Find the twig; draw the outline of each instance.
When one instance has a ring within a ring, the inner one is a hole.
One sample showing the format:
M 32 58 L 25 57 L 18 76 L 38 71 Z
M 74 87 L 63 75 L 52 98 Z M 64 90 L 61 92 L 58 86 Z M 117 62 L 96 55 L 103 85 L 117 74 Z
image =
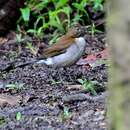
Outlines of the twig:
M 100 100 L 105 99 L 105 96 L 106 98 L 108 94 L 106 93 L 108 92 L 105 92 L 101 95 L 95 96 L 91 96 L 86 94 L 80 93 L 81 94 L 76 94 L 63 96 L 62 100 L 64 101 L 62 102 L 69 102 L 78 101 L 82 101 L 87 100 L 93 102 Z
M 11 53 L 17 53 L 14 51 L 10 51 L 12 52 L 5 50 L 0 50 L 0 54 L 3 53 L 3 54 L 8 53 L 8 54 Z

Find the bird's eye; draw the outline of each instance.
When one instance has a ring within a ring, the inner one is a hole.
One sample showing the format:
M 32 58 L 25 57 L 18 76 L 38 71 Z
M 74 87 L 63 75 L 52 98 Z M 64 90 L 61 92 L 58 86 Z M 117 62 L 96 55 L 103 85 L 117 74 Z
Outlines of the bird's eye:
M 81 31 L 78 27 L 77 30 L 77 34 L 80 35 Z

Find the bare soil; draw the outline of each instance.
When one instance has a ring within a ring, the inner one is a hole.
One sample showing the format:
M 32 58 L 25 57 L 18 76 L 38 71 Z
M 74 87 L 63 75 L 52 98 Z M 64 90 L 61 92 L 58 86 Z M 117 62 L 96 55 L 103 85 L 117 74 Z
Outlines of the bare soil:
M 107 130 L 106 105 L 105 101 L 106 97 L 107 71 L 107 65 L 103 64 L 95 67 L 88 67 L 80 65 L 74 65 L 69 67 L 61 68 L 51 68 L 41 65 L 37 65 L 33 64 L 22 68 L 18 68 L 8 71 L 3 72 L 2 70 L 0 73 L 0 93 L 6 95 L 13 96 L 17 98 L 20 97 L 20 100 L 14 105 L 7 103 L 1 105 L 0 110 L 0 129 L 3 130 L 51 130 Z M 31 59 L 36 57 L 31 53 L 30 49 L 26 48 L 26 43 L 20 44 L 20 50 L 16 43 L 7 44 L 9 43 L 5 43 L 0 46 L 0 68 L 6 67 L 10 62 L 14 61 L 18 63 L 22 63 Z M 105 42 L 105 38 L 104 34 L 99 34 L 94 37 L 88 36 L 88 42 L 86 50 L 86 54 L 91 54 L 102 50 L 106 48 Z M 80 86 L 80 83 L 76 80 L 81 79 L 85 79 L 89 81 L 96 81 L 95 89 L 98 94 L 95 96 Z M 20 112 L 22 116 L 21 116 L 20 120 L 16 120 L 17 112 Z M 15 84 L 17 88 L 10 89 L 12 88 L 6 87 L 10 84 Z M 37 46 L 35 42 L 33 46 Z

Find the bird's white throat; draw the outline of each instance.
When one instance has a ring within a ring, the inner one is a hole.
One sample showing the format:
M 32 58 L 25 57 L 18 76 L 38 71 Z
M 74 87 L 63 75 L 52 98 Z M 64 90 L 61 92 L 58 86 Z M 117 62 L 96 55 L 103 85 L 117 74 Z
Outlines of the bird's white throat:
M 80 38 L 75 38 L 75 42 L 80 45 L 84 45 L 82 46 L 86 45 L 86 41 L 85 41 L 84 37 L 78 37 Z

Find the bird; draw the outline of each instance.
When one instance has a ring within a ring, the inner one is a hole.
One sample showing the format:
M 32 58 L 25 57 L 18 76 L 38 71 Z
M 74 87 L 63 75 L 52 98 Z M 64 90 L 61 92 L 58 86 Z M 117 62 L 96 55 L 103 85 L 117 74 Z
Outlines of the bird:
M 81 57 L 84 53 L 86 48 L 86 40 L 82 35 L 84 34 L 84 30 L 78 27 L 74 27 L 69 30 L 68 31 L 66 34 L 59 38 L 59 39 L 56 43 L 49 47 L 43 49 L 40 53 L 41 53 L 41 57 L 38 58 L 31 61 L 26 62 L 15 66 L 13 65 L 9 68 L 13 69 L 19 67 L 23 67 L 32 64 L 43 64 L 52 67 L 65 67 L 70 66 L 76 63 Z
M 58 66 L 64 67 L 65 66 L 69 66 L 73 65 L 76 61 L 78 61 L 85 51 L 86 46 L 86 42 L 84 37 L 82 37 L 80 36 L 84 33 L 83 28 L 75 27 L 76 28 L 71 28 L 67 33 L 67 34 L 62 36 L 56 43 L 51 46 L 47 48 L 43 49 L 41 60 L 35 62 L 38 64 L 45 64 L 45 65 L 57 67 Z
M 46 58 L 60 54 L 66 51 L 66 49 L 70 47 L 70 45 L 71 45 L 75 42 L 75 38 L 77 38 L 82 35 L 83 35 L 84 32 L 82 27 L 82 30 L 81 27 L 76 26 L 74 29 L 74 27 L 69 29 L 67 33 L 68 34 L 66 34 L 59 38 L 59 39 L 56 43 L 49 47 L 45 49 L 45 47 L 43 50 L 39 50 L 41 54 L 42 58 Z
M 50 57 L 49 57 L 45 60 L 44 58 L 42 61 L 42 59 L 38 61 L 35 62 L 38 64 L 43 64 L 54 67 L 61 67 L 70 66 L 72 65 L 80 59 L 83 54 L 85 50 L 86 42 L 83 37 L 78 37 L 80 38 L 75 38 L 75 39 L 71 45 L 67 48 L 66 47 L 66 51 L 63 53 Z

